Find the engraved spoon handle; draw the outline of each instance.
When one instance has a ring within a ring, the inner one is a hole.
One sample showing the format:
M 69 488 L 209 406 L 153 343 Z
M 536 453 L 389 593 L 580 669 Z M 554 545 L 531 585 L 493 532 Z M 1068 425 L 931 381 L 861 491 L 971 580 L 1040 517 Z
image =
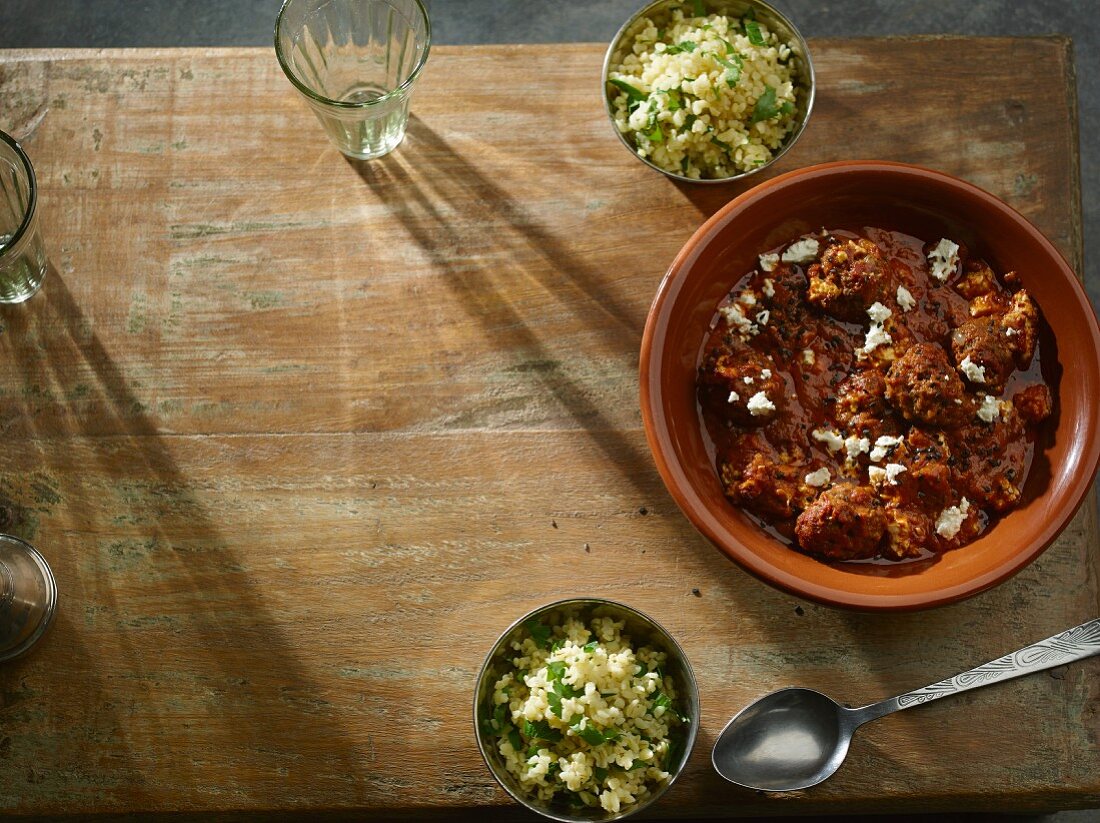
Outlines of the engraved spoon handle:
M 852 710 L 856 726 L 896 711 L 976 688 L 1012 679 L 1083 659 L 1100 653 L 1100 617 L 947 679 L 873 704 Z

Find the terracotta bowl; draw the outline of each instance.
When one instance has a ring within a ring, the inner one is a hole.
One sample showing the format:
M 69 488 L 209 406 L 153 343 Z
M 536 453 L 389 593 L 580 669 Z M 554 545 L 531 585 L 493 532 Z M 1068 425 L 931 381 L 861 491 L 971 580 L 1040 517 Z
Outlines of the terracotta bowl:
M 1069 265 L 1048 240 L 1018 212 L 985 191 L 946 174 L 908 165 L 882 162 L 840 162 L 811 167 L 772 179 L 736 198 L 701 226 L 680 251 L 660 285 L 648 316 L 642 343 L 640 373 L 642 414 L 649 444 L 667 488 L 690 521 L 726 555 L 759 578 L 783 590 L 829 605 L 864 610 L 915 610 L 959 601 L 1004 581 L 1042 553 L 1069 522 L 1087 494 L 1100 457 L 1100 329 L 1088 299 Z M 695 379 L 701 348 L 717 304 L 737 279 L 755 267 L 758 253 L 811 230 L 866 226 L 896 230 L 927 239 L 945 236 L 962 243 L 999 271 L 1016 270 L 1039 305 L 1048 327 L 1040 339 L 1044 376 L 1055 395 L 1054 414 L 1043 426 L 1021 504 L 975 541 L 928 564 L 892 566 L 890 573 L 869 573 L 821 562 L 779 543 L 724 497 L 707 445 L 696 402 Z

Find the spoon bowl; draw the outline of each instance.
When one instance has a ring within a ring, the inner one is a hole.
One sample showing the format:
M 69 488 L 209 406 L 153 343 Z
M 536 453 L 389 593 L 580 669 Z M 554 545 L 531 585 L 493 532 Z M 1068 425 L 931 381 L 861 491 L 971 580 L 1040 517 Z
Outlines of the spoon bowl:
M 847 708 L 813 689 L 794 687 L 782 689 L 760 698 L 733 717 L 721 733 L 712 752 L 712 765 L 723 778 L 744 787 L 767 791 L 793 791 L 817 785 L 835 773 L 844 760 L 856 728 L 884 715 L 950 695 L 1026 675 L 1100 654 L 1100 617 L 941 682 L 859 708 Z
M 751 704 L 732 719 L 720 736 L 713 750 L 712 762 L 716 770 L 728 780 L 748 788 L 770 791 L 782 791 L 808 788 L 826 779 L 836 771 L 845 758 L 854 727 L 846 709 L 827 696 L 812 689 L 792 687 L 774 692 Z

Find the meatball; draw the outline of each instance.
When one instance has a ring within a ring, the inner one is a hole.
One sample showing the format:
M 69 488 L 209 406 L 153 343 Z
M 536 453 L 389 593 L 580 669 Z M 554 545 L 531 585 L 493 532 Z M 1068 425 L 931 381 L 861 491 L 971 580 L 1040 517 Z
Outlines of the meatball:
M 1020 290 L 1013 295 L 1009 309 L 1003 316 L 1002 321 L 1010 341 L 1010 346 L 1015 356 L 1017 366 L 1021 369 L 1027 369 L 1034 355 L 1038 330 L 1038 308 L 1025 290 Z
M 1052 413 L 1053 401 L 1049 387 L 1044 384 L 1036 384 L 1027 387 L 1016 394 L 1012 399 L 1013 405 L 1020 416 L 1026 423 L 1035 424 L 1047 418 Z
M 1029 447 L 1022 418 L 1012 406 L 1002 407 L 1001 415 L 991 424 L 975 421 L 949 433 L 953 466 L 956 473 L 955 490 L 981 508 L 1003 512 L 1015 507 L 1021 496 L 1021 485 L 1024 479 Z
M 888 268 L 877 245 L 863 237 L 853 240 L 832 239 L 821 254 L 821 262 L 811 265 L 808 270 L 809 282 L 807 300 L 827 314 L 851 322 L 866 322 L 866 309 L 876 302 L 884 302 L 891 293 L 891 278 L 888 274 Z
M 741 475 L 740 480 L 735 486 L 729 482 L 732 478 L 723 477 L 728 496 L 764 518 L 788 519 L 793 517 L 807 505 L 815 492 L 804 484 L 805 468 L 786 462 L 774 462 L 757 452 Z
M 949 362 L 943 349 L 934 344 L 920 343 L 913 346 L 894 362 L 886 376 L 886 398 L 908 421 L 944 427 L 958 427 L 973 414 L 973 403 L 967 395 L 962 381 Z
M 1015 368 L 1015 354 L 1011 338 L 1002 322 L 1000 316 L 987 316 L 966 321 L 953 331 L 951 337 L 951 347 L 957 364 L 964 372 L 972 383 L 1000 392 Z M 977 371 L 963 363 L 967 361 L 978 367 Z
M 904 448 L 908 465 L 908 476 L 910 485 L 920 500 L 930 502 L 938 505 L 943 503 L 952 495 L 952 474 L 949 466 L 951 457 L 950 449 L 942 435 L 932 435 L 915 428 L 909 431 L 905 438 Z
M 708 353 L 700 369 L 699 391 L 702 402 L 718 410 L 738 425 L 749 427 L 765 425 L 777 415 L 786 392 L 786 385 L 773 359 L 728 336 L 723 343 L 712 348 Z M 764 398 L 756 398 L 761 392 Z
M 998 285 L 994 273 L 985 262 L 977 259 L 971 259 L 965 263 L 963 276 L 953 285 L 956 291 L 969 300 L 984 295 L 989 295 L 998 292 Z
M 874 369 L 868 369 L 850 374 L 837 388 L 837 397 L 833 412 L 836 422 L 845 430 L 854 435 L 866 436 L 873 432 L 880 433 L 883 421 L 888 416 L 888 405 L 886 399 L 886 384 L 880 372 Z
M 869 487 L 845 483 L 835 486 L 825 491 L 798 516 L 795 526 L 795 534 L 802 549 L 808 553 L 836 560 L 848 560 L 869 558 L 875 556 L 887 526 L 887 520 L 880 500 Z
M 887 521 L 886 536 L 882 549 L 882 556 L 896 560 L 919 557 L 923 554 L 923 548 L 929 544 L 934 528 L 931 518 L 917 509 L 899 508 L 891 508 L 886 510 Z

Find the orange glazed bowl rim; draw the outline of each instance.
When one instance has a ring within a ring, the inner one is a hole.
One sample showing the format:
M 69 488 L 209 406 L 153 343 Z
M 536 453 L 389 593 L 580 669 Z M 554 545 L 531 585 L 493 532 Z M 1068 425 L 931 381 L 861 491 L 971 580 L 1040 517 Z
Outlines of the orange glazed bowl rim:
M 677 254 L 659 286 L 646 321 L 640 355 L 640 403 L 646 437 L 658 471 L 675 502 L 698 531 L 746 571 L 781 590 L 830 606 L 868 611 L 912 611 L 956 602 L 1002 583 L 1038 557 L 1066 527 L 1086 497 L 1100 461 L 1097 402 L 1100 397 L 1100 329 L 1086 293 L 1065 258 L 1025 217 L 995 196 L 950 174 L 908 164 L 883 161 L 839 161 L 812 166 L 777 176 L 736 197 L 702 224 Z M 931 565 L 914 573 L 873 575 L 822 562 L 790 548 L 768 534 L 722 495 L 713 462 L 704 471 L 705 438 L 695 405 L 694 376 L 701 348 L 719 299 L 749 269 L 759 252 L 776 244 L 828 222 L 813 223 L 809 216 L 822 217 L 834 201 L 839 209 L 874 215 L 861 224 L 904 230 L 910 223 L 952 227 L 994 264 L 999 254 L 1022 264 L 1016 269 L 1043 313 L 1054 349 L 1054 363 L 1044 349 L 1044 380 L 1048 366 L 1055 371 L 1055 418 L 1043 424 L 1044 444 L 1035 451 L 1047 458 L 1038 481 L 1035 467 L 1029 475 L 1021 505 L 971 543 L 943 554 Z

